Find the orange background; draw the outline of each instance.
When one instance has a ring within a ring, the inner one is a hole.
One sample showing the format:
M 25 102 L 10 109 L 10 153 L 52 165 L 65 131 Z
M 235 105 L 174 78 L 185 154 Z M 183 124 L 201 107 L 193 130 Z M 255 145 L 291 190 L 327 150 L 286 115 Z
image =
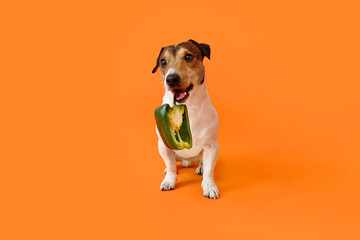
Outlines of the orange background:
M 359 125 L 360 120 L 359 71 L 359 6 L 349 1 L 247 1 L 144 1 L 22 2 L 0 3 L 1 37 L 0 69 L 1 139 L 1 239 L 359 239 L 360 166 Z M 158 153 L 153 112 L 160 105 L 164 89 L 159 74 L 150 74 L 161 46 L 179 43 L 190 39 L 210 44 L 212 51 L 211 60 L 205 60 L 208 88 L 213 104 L 220 114 L 220 157 L 214 174 L 221 194 L 220 200 L 210 200 L 202 196 L 201 177 L 195 174 L 195 166 L 188 169 L 180 168 L 175 191 L 162 192 L 158 189 L 163 178 L 164 163 Z

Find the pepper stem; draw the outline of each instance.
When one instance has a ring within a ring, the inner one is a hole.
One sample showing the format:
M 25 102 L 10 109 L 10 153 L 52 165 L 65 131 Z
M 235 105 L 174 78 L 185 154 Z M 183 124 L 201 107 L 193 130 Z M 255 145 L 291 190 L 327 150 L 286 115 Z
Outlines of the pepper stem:
M 177 106 L 176 105 L 175 97 L 176 95 L 174 92 L 173 103 L 173 107 Z
M 177 137 L 178 137 L 179 142 L 183 142 L 183 140 L 182 140 L 180 135 L 179 130 L 176 130 L 175 132 Z M 173 103 L 173 107 L 177 106 L 176 105 L 175 96 L 177 94 L 174 94 Z

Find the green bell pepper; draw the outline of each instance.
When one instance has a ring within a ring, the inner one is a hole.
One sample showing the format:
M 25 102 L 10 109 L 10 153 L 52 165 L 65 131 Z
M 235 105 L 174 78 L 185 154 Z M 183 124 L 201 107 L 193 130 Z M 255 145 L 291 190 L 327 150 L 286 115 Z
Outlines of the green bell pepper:
M 192 146 L 192 139 L 189 121 L 187 107 L 186 105 L 175 105 L 171 108 L 169 104 L 163 104 L 155 110 L 155 114 L 156 124 L 161 137 L 164 143 L 168 148 L 176 150 L 180 150 L 185 148 L 189 150 Z

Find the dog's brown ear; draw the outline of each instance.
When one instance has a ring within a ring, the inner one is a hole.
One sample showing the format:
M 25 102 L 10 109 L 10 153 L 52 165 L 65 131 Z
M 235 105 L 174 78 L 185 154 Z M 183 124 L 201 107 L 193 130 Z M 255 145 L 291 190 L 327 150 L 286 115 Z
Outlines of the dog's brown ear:
M 191 39 L 187 40 L 191 42 L 194 44 L 198 47 L 201 52 L 203 57 L 208 57 L 206 58 L 210 59 L 210 54 L 211 50 L 209 45 L 204 43 L 200 43 L 200 44 L 195 41 Z
M 158 56 L 157 60 L 156 61 L 156 65 L 152 71 L 152 73 L 155 73 L 159 65 L 160 56 L 164 49 L 164 47 L 162 47 Z

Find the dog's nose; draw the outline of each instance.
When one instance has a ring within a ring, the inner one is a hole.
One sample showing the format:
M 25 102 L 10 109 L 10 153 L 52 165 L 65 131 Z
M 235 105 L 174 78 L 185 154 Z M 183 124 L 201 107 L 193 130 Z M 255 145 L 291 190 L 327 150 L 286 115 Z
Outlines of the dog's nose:
M 166 83 L 171 87 L 175 87 L 179 84 L 180 80 L 180 76 L 177 74 L 169 74 L 166 78 Z

